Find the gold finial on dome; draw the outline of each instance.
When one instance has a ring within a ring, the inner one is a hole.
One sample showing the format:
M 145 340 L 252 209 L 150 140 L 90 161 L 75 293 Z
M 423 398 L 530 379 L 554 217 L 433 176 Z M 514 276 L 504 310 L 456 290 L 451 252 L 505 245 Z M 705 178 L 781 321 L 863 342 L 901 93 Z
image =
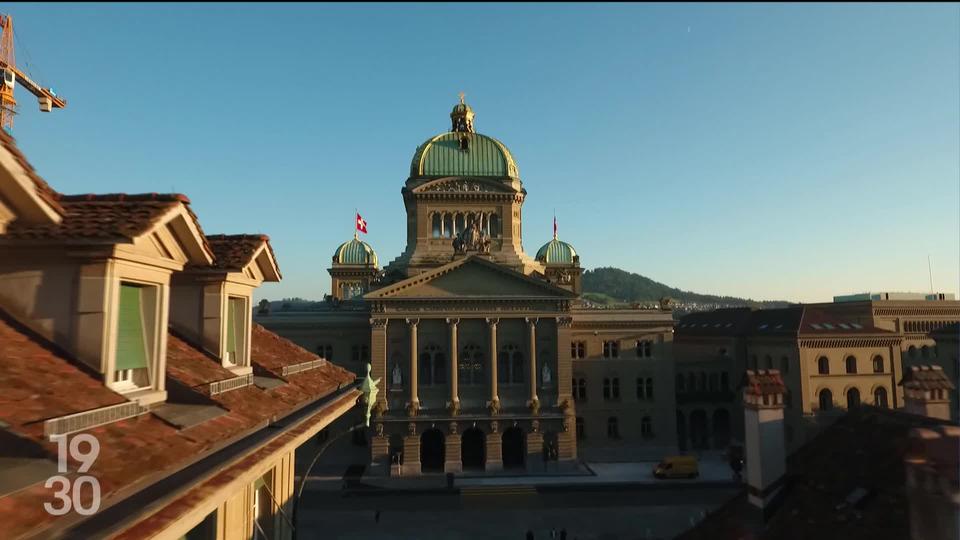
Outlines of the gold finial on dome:
M 450 115 L 452 123 L 451 131 L 456 132 L 471 133 L 475 133 L 473 121 L 475 115 L 471 107 L 465 103 L 465 94 L 462 92 L 459 93 L 460 102 L 453 109 Z

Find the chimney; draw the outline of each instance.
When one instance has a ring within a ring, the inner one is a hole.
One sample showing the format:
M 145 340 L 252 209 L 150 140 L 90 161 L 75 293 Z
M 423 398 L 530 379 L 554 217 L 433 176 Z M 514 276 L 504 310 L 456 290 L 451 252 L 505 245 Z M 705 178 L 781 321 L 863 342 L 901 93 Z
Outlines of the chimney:
M 911 366 L 904 376 L 900 383 L 904 390 L 904 408 L 908 413 L 951 421 L 950 391 L 956 388 L 940 366 L 920 365 L 922 366 Z
M 747 370 L 743 390 L 743 399 L 745 422 L 746 477 L 748 486 L 748 501 L 760 511 L 765 520 L 769 513 L 771 503 L 782 488 L 786 466 L 786 455 L 784 431 L 784 396 L 786 389 L 779 370 Z
M 910 540 L 957 540 L 960 536 L 960 488 L 958 484 L 958 471 L 960 451 L 960 426 L 942 425 L 931 428 L 913 428 L 910 434 L 910 449 L 905 458 L 906 486 L 909 508 Z

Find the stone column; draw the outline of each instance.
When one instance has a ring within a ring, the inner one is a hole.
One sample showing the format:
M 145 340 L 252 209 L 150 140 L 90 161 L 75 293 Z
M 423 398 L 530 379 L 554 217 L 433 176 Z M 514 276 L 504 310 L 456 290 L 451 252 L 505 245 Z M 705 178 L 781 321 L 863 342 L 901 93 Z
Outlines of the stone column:
M 458 431 L 458 424 L 452 421 L 449 426 L 449 432 L 446 436 L 445 441 L 445 450 L 444 473 L 462 473 L 461 443 L 461 436 Z
M 420 408 L 420 404 L 418 396 L 418 353 L 417 330 L 419 319 L 406 319 L 409 329 L 410 354 L 409 399 L 408 407 L 414 412 Z
M 371 331 L 371 376 L 375 379 L 379 379 L 386 382 L 377 396 L 377 404 L 382 410 L 386 411 L 388 402 L 387 397 L 392 381 L 388 376 L 387 367 L 387 339 L 386 334 L 388 319 L 370 319 Z
M 371 464 L 370 462 L 371 473 L 376 476 L 388 476 L 390 468 L 389 443 L 389 438 L 383 433 L 384 427 L 382 423 L 375 424 L 375 433 L 371 438 Z
M 450 401 L 448 405 L 448 410 L 453 414 L 459 411 L 460 403 L 458 392 L 458 327 L 459 319 L 453 318 L 446 319 L 449 326 L 450 332 L 450 349 L 449 353 L 450 361 Z
M 529 387 L 529 397 L 528 406 L 532 409 L 539 406 L 539 402 L 537 394 L 537 379 L 536 342 L 536 330 L 537 318 L 526 318 L 529 330 L 529 370 L 530 374 Z
M 420 450 L 420 437 L 416 430 L 416 426 L 412 421 L 408 426 L 408 435 L 404 436 L 403 441 L 403 463 L 401 469 L 402 476 L 419 476 L 421 473 Z
M 525 461 L 527 472 L 542 472 L 545 468 L 545 463 L 543 457 L 543 434 L 538 429 L 534 428 L 536 430 L 526 433 L 526 452 Z
M 498 383 L 498 379 L 497 366 L 498 362 L 497 347 L 497 326 L 499 319 L 493 318 L 488 318 L 487 321 L 489 328 L 489 352 L 488 357 L 490 361 L 490 401 L 489 406 L 493 409 L 499 410 Z M 497 455 L 499 460 L 500 450 L 499 452 L 500 443 L 498 439 L 497 446 Z M 488 451 L 488 464 L 490 455 Z M 488 449 L 489 447 L 489 438 L 488 440 Z
M 503 470 L 502 453 L 502 435 L 499 431 L 499 425 L 497 421 L 492 421 L 490 432 L 486 436 L 485 440 L 486 448 L 486 454 L 485 471 L 499 471 Z
M 571 331 L 572 323 L 572 318 L 568 316 L 557 317 L 556 323 L 557 329 L 556 375 L 558 391 L 558 401 L 557 406 L 562 405 L 564 401 L 568 401 L 572 408 L 573 402 L 571 393 L 572 369 L 572 362 L 571 347 L 572 335 Z

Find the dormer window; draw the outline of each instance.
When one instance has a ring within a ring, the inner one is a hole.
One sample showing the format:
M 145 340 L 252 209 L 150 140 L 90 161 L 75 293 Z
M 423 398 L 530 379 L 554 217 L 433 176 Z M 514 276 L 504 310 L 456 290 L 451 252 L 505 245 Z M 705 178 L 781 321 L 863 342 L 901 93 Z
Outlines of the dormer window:
M 225 363 L 229 366 L 233 366 L 245 364 L 244 358 L 245 330 L 246 312 L 243 298 L 233 297 L 228 297 L 227 316 L 226 349 Z
M 132 391 L 151 386 L 150 371 L 153 333 L 146 323 L 153 319 L 151 307 L 155 301 L 155 288 L 121 281 L 119 289 L 117 324 L 117 332 L 113 384 L 114 388 L 119 391 Z

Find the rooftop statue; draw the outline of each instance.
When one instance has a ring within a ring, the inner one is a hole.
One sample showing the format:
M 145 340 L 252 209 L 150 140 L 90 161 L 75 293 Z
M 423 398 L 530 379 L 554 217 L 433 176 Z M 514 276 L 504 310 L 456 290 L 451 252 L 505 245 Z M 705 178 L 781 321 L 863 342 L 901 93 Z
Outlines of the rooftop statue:
M 477 251 L 483 253 L 489 252 L 491 242 L 489 236 L 485 231 L 481 229 L 478 221 L 474 221 L 468 228 L 458 235 L 453 241 L 453 246 L 456 253 L 464 253 L 468 251 Z

